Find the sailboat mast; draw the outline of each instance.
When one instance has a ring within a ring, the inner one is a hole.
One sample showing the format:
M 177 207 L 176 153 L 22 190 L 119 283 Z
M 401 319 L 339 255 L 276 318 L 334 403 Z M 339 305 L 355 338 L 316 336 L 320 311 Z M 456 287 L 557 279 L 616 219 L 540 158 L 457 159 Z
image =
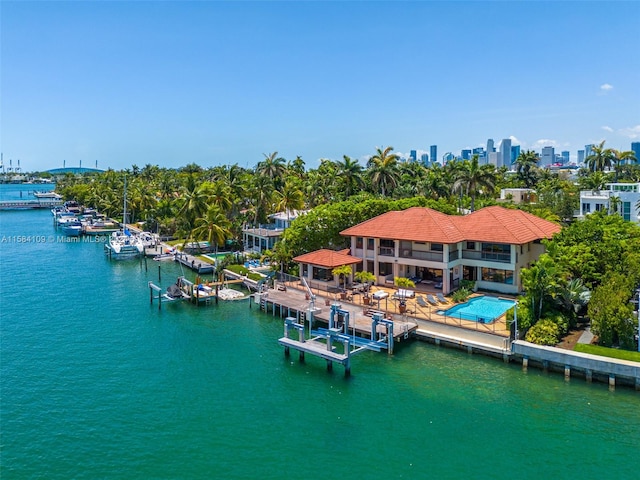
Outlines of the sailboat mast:
M 126 174 L 124 177 L 124 189 L 123 193 L 124 199 L 123 222 L 123 232 L 126 232 L 126 224 L 127 206 L 126 185 Z

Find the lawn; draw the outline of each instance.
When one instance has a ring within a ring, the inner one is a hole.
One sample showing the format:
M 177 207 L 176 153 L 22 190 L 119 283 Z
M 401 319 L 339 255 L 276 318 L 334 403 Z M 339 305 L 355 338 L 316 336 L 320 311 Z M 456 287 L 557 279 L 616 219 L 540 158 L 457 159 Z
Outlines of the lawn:
M 608 357 L 631 361 L 640 362 L 640 352 L 636 352 L 594 345 L 586 344 L 575 344 L 574 351 Z

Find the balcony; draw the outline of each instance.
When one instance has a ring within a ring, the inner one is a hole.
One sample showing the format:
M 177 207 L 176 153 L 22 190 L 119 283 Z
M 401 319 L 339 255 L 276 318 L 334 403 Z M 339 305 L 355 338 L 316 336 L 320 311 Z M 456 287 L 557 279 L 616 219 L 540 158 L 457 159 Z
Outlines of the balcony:
M 394 248 L 392 247 L 379 247 L 378 254 L 382 256 L 391 256 L 391 257 L 395 256 Z
M 481 260 L 485 260 L 502 263 L 511 263 L 511 257 L 510 253 L 503 253 L 481 252 L 477 251 L 463 250 L 462 255 L 462 259 Z
M 443 261 L 443 252 L 434 252 L 418 251 L 407 249 L 402 249 L 400 252 L 400 257 L 405 258 L 419 260 L 432 261 L 442 263 Z

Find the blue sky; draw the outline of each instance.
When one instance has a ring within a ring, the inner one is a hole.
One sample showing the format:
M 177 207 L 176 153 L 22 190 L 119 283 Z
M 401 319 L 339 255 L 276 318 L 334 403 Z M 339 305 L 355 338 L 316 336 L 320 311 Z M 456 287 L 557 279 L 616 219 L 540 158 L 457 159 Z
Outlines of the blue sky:
M 206 166 L 230 163 L 250 168 L 274 150 L 289 161 L 300 155 L 310 169 L 317 166 L 320 158 L 339 159 L 344 155 L 363 160 L 379 146 L 392 146 L 400 155 L 438 145 L 438 154 L 484 145 L 487 139 L 513 138 L 513 143 L 538 151 L 547 144 L 571 152 L 572 161 L 585 144 L 607 140 L 606 146 L 628 150 L 632 141 L 640 141 L 640 2 L 486 2 L 482 1 L 350 2 L 141 2 L 19 2 L 1 1 L 1 146 L 5 165 L 20 158 L 23 171 L 78 165 L 115 169 L 152 164 L 175 168 L 193 162 Z

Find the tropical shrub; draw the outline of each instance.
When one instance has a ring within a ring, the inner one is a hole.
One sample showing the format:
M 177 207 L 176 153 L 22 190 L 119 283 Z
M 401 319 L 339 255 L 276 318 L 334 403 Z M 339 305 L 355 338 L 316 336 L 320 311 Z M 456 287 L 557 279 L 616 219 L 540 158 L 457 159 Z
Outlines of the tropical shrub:
M 472 292 L 466 288 L 465 287 L 461 287 L 452 294 L 451 297 L 454 301 L 454 302 L 459 303 L 466 302 L 469 298 Z
M 557 324 L 553 320 L 547 319 L 543 319 L 539 321 L 529 329 L 525 337 L 526 341 L 540 345 L 554 345 L 558 343 L 560 335 L 560 330 Z

